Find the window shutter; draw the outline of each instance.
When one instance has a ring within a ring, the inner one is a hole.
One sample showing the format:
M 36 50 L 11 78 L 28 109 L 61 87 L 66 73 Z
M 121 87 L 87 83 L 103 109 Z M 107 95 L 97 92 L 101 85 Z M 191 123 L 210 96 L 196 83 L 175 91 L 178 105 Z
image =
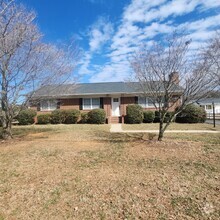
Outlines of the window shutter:
M 138 104 L 138 96 L 135 96 L 135 104 Z
M 103 100 L 103 98 L 100 98 L 100 108 L 103 109 L 104 109 Z
M 83 110 L 83 99 L 81 97 L 79 100 L 79 110 Z
M 61 103 L 60 101 L 57 101 L 57 109 L 60 109 Z
M 41 109 L 41 103 L 40 102 L 41 101 L 37 102 L 37 111 L 40 111 Z

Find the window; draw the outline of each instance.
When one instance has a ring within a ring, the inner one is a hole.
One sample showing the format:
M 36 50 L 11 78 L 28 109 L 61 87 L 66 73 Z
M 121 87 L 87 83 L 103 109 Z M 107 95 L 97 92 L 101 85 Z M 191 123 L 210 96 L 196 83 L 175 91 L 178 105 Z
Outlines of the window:
M 146 97 L 138 97 L 138 103 L 141 107 L 146 108 L 147 108 L 147 101 Z
M 154 107 L 154 103 L 153 98 L 142 97 L 138 97 L 138 104 L 144 108 L 149 108 L 150 106 L 150 108 Z
M 84 98 L 83 101 L 83 109 L 85 110 L 96 109 L 100 108 L 100 98 Z
M 91 99 L 90 98 L 87 98 L 83 99 L 83 109 L 91 109 Z
M 154 100 L 151 98 L 147 98 L 149 108 L 150 107 L 154 107 L 155 100 Z
M 212 105 L 206 105 L 206 109 L 205 107 L 206 110 L 211 110 L 212 109 Z
M 57 109 L 57 101 L 55 100 L 42 100 L 40 103 L 40 110 L 43 111 L 51 111 Z
M 92 105 L 92 107 L 91 105 L 92 109 L 96 109 L 100 108 L 100 98 L 93 98 L 91 99 L 92 103 L 91 101 Z

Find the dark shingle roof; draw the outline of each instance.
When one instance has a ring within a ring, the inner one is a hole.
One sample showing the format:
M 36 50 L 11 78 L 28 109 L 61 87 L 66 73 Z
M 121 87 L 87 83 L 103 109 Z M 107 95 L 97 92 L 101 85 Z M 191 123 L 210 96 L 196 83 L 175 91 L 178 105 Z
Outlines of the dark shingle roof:
M 198 103 L 202 105 L 203 104 L 212 104 L 214 102 L 216 104 L 220 104 L 220 97 L 218 98 L 207 98 L 199 100 Z
M 94 83 L 72 84 L 54 85 L 44 86 L 42 87 L 35 92 L 33 96 L 34 98 L 43 97 L 62 97 L 86 95 L 113 94 L 121 94 L 140 93 L 144 91 L 140 88 L 140 84 L 136 82 L 129 83 L 127 82 L 105 82 L 103 83 Z M 177 85 L 174 84 L 174 91 L 179 92 L 181 91 L 181 87 Z M 158 82 L 154 82 L 157 83 L 158 85 Z

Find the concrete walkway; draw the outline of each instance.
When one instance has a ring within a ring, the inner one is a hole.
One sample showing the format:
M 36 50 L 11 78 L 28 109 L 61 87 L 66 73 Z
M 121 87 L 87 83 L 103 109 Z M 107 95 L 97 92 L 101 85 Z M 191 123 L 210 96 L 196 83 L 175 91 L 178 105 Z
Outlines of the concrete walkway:
M 112 133 L 124 132 L 122 129 L 122 125 L 120 124 L 111 124 L 110 131 Z
M 120 124 L 111 124 L 110 132 L 113 133 L 157 133 L 160 131 L 158 130 L 124 130 L 122 129 L 122 125 Z M 165 133 L 220 133 L 220 131 L 203 130 L 166 130 Z
M 213 124 L 213 120 L 207 119 L 205 122 L 205 123 L 212 124 Z M 216 119 L 215 123 L 216 125 L 220 125 L 220 120 L 218 119 Z

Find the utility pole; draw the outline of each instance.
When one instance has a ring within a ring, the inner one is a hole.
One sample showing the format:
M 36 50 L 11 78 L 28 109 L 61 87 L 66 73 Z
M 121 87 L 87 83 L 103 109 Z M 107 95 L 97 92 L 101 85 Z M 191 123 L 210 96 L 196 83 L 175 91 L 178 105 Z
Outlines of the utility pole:
M 215 105 L 213 100 L 212 104 L 213 108 L 213 125 L 215 128 Z

